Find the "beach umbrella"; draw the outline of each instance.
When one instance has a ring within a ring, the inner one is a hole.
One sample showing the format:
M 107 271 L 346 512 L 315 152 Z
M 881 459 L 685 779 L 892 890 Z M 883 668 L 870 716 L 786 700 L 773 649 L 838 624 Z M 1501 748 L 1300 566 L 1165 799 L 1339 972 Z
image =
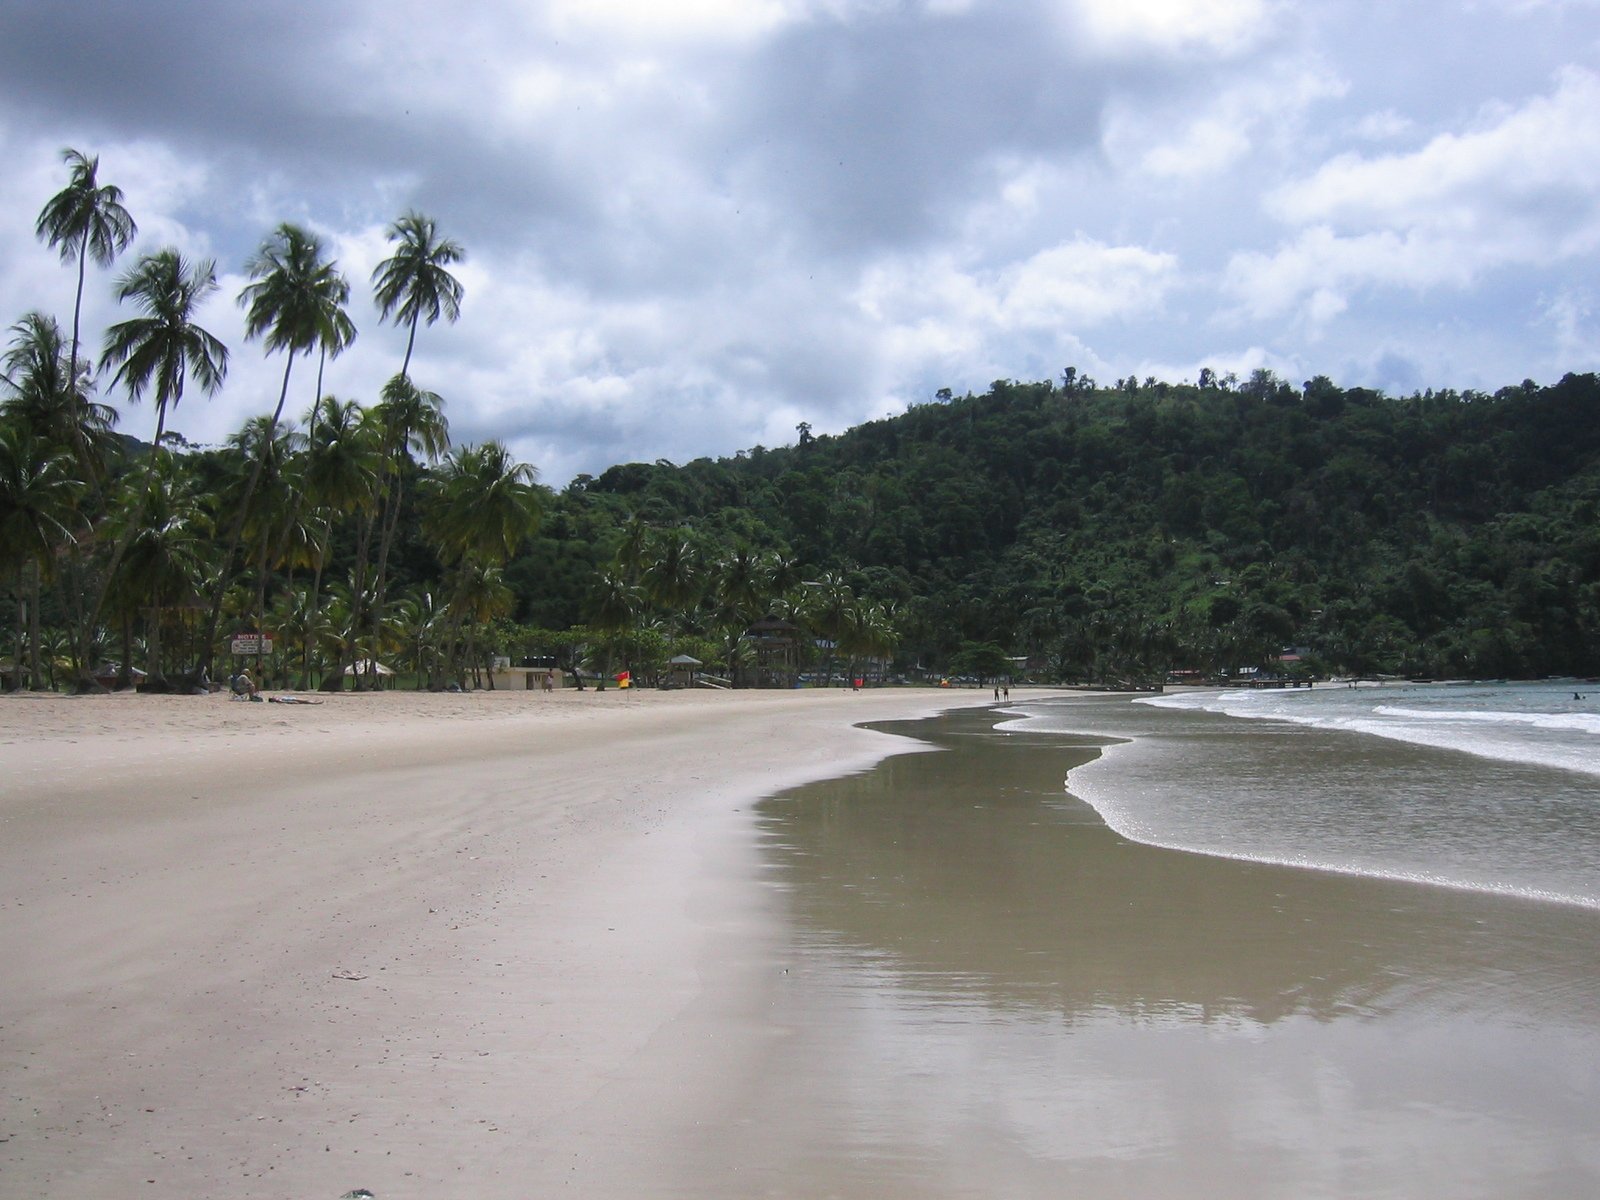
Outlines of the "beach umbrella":
M 394 670 L 379 662 L 375 663 L 371 660 L 366 660 L 345 667 L 343 673 L 346 677 L 358 674 L 369 674 L 375 672 L 379 676 L 391 676 L 395 674 Z

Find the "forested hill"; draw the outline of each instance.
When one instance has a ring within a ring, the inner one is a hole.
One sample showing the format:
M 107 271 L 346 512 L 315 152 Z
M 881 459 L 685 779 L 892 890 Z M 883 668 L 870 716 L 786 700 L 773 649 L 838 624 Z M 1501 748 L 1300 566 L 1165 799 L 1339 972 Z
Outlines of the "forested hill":
M 1483 393 L 1428 392 L 1400 400 L 1316 378 L 1299 390 L 1260 371 L 1244 384 L 1095 386 L 1068 373 L 1060 383 L 996 382 L 986 394 L 941 399 L 836 436 L 802 437 L 799 445 L 683 464 L 630 464 L 576 480 L 548 506 L 544 534 L 509 576 L 522 582 L 523 618 L 548 627 L 585 620 L 584 599 L 629 518 L 681 533 L 707 563 L 742 543 L 788 554 L 808 575 L 840 571 L 858 597 L 892 606 L 902 658 L 938 666 L 978 644 L 1029 657 L 1065 677 L 1146 678 L 1169 667 L 1210 670 L 1268 663 L 1286 646 L 1305 647 L 1325 671 L 1485 677 L 1600 673 L 1600 381 L 1591 374 Z

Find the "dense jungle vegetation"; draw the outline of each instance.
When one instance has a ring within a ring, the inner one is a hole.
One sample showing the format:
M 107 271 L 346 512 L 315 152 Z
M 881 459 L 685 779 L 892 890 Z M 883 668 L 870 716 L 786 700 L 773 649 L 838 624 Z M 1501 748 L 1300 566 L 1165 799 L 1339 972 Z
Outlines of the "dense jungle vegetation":
M 266 631 L 274 647 L 258 664 L 274 684 L 376 686 L 380 660 L 425 686 L 472 685 L 494 656 L 544 657 L 603 676 L 622 667 L 648 682 L 673 655 L 690 655 L 727 680 L 750 678 L 752 622 L 774 616 L 796 640 L 811 679 L 965 677 L 1150 684 L 1178 671 L 1211 677 L 1249 672 L 1495 678 L 1600 673 L 1600 383 L 1593 374 L 1481 393 L 1432 392 L 1398 399 L 1316 378 L 1297 388 L 1263 370 L 1242 382 L 1204 370 L 1196 384 L 1126 379 L 1104 388 L 1070 368 L 1052 382 L 996 381 L 983 395 L 940 394 L 902 414 L 827 437 L 801 423 L 795 445 L 688 463 L 621 464 L 552 492 L 500 445 L 452 446 L 443 398 L 410 377 L 418 327 L 459 317 L 463 290 L 449 270 L 465 253 L 424 215 L 406 212 L 388 230 L 394 249 L 370 280 L 381 317 L 409 330 L 404 360 L 377 397 L 341 398 L 323 389 L 323 370 L 357 335 L 346 311 L 351 287 L 314 233 L 280 224 L 246 264 L 246 335 L 285 363 L 277 404 L 216 449 L 195 449 L 166 427 L 188 390 L 190 406 L 224 386 L 230 351 L 194 320 L 216 285 L 214 265 L 165 249 L 143 254 L 116 279 L 116 295 L 135 314 L 102 332 L 97 357 L 79 327 L 88 261 L 109 268 L 137 233 L 118 189 L 98 182 L 96 159 L 67 150 L 68 183 L 41 211 L 37 230 L 77 275 L 70 337 L 53 315 L 30 310 L 11 326 L 0 379 L 0 585 L 12 593 L 0 671 L 8 687 L 191 686 L 202 671 L 222 674 L 238 633 Z M 123 434 L 100 391 L 153 403 L 152 442 Z M 308 405 L 286 414 L 293 378 Z
M 687 538 L 706 562 L 741 542 L 772 547 L 893 614 L 900 664 L 959 671 L 1001 654 L 1026 658 L 1032 672 L 1053 679 L 1154 680 L 1175 669 L 1214 673 L 1256 667 L 1277 670 L 1284 649 L 1300 650 L 1300 672 L 1487 678 L 1600 673 L 1600 383 L 1593 374 L 1481 393 L 1427 392 L 1400 400 L 1316 378 L 1297 389 L 1261 370 L 1242 383 L 1203 372 L 1200 385 L 1127 380 L 1102 388 L 1068 370 L 1059 382 L 996 382 L 984 395 L 949 396 L 832 438 L 801 429 L 800 445 L 687 464 L 627 464 L 575 482 L 549 505 L 544 533 L 512 569 L 524 581 L 570 577 L 572 587 L 529 588 L 522 617 L 555 627 L 583 617 L 581 578 L 606 562 L 614 529 L 632 515 Z M 574 561 L 575 545 L 594 547 L 588 563 Z

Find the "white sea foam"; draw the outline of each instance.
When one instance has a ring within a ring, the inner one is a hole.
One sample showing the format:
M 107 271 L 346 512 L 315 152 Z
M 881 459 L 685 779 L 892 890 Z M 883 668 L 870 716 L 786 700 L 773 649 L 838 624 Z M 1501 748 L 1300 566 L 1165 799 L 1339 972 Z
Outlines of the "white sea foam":
M 1429 685 L 1383 688 L 1194 692 L 1143 698 L 1137 702 L 1154 707 L 1209 712 L 1247 720 L 1283 721 L 1303 726 L 1372 736 L 1511 763 L 1523 763 L 1600 777 L 1600 713 L 1575 710 L 1588 701 L 1568 699 L 1575 694 L 1567 684 L 1532 684 L 1468 689 L 1457 686 Z M 1462 700 L 1479 699 L 1489 704 L 1511 698 L 1516 706 L 1464 707 Z M 1404 704 L 1380 703 L 1377 698 L 1401 692 L 1419 702 Z
M 1321 689 L 1298 693 L 1185 693 L 1118 703 L 1031 706 L 1036 718 L 1005 723 L 1008 728 L 1109 735 L 1128 740 L 1105 749 L 1098 760 L 1074 770 L 1067 786 L 1119 834 L 1145 844 L 1215 856 L 1600 908 L 1600 793 L 1591 780 L 1600 773 L 1600 717 L 1575 710 L 1571 687 L 1514 685 L 1502 688 Z M 1376 756 L 1366 737 L 1461 754 L 1459 759 L 1389 749 Z M 1244 718 L 1237 725 L 1205 714 Z
M 1600 734 L 1600 715 L 1585 713 L 1553 713 L 1481 710 L 1422 709 L 1378 704 L 1372 711 L 1382 716 L 1435 722 L 1495 725 L 1527 726 L 1531 728 L 1584 733 L 1594 736 Z

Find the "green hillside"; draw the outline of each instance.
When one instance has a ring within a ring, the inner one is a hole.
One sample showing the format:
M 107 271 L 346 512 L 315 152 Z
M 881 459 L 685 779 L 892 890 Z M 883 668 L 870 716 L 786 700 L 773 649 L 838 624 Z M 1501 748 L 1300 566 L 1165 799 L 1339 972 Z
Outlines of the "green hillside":
M 1061 383 L 996 382 L 986 394 L 948 397 L 831 437 L 801 432 L 801 445 L 684 463 L 629 464 L 576 480 L 549 504 L 542 536 L 507 572 L 519 589 L 521 618 L 553 628 L 593 619 L 586 605 L 630 518 L 688 542 L 714 596 L 715 566 L 741 544 L 776 551 L 810 580 L 834 572 L 858 600 L 882 603 L 893 617 L 900 663 L 944 670 L 985 645 L 1021 657 L 1046 678 L 1151 679 L 1173 669 L 1212 671 L 1273 664 L 1284 647 L 1301 647 L 1323 672 L 1489 677 L 1600 673 L 1599 383 L 1593 374 L 1481 393 L 1429 392 L 1398 400 L 1316 378 L 1298 390 L 1261 371 L 1244 384 L 1174 385 L 1129 380 L 1104 389 L 1070 375 Z M 678 629 L 709 629 L 713 612 L 679 614 Z

